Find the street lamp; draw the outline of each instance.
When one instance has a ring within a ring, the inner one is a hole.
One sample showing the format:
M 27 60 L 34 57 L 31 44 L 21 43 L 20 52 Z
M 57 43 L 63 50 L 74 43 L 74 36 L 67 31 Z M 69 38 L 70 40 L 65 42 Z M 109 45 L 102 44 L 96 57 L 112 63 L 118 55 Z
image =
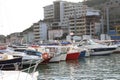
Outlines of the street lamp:
M 107 35 L 109 32 L 109 7 L 106 7 L 106 12 L 107 24 Z

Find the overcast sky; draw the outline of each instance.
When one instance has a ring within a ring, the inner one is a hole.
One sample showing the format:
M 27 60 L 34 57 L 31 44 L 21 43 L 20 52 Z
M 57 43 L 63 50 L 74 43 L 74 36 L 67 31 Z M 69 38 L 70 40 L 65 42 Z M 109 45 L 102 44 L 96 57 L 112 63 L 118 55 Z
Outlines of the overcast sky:
M 41 18 L 41 21 L 44 17 L 43 7 L 54 3 L 52 2 L 57 0 L 0 0 L 0 36 L 1 34 L 6 35 L 8 35 L 15 32 L 21 32 L 26 29 L 28 28 L 34 23 L 40 20 Z M 76 2 L 80 2 L 84 0 L 65 0 L 63 1 Z

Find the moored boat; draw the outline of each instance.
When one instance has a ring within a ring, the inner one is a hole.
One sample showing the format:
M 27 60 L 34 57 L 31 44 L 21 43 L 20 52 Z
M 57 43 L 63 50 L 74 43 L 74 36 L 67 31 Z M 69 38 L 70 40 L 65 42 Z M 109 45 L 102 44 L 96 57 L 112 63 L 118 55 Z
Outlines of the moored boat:
M 12 55 L 5 53 L 1 51 L 0 52 L 0 68 L 3 69 L 16 69 L 21 68 L 20 64 L 22 63 L 22 57 L 18 56 L 20 57 L 16 56 L 18 57 L 15 57 Z
M 71 60 L 78 59 L 80 54 L 79 50 L 75 48 L 75 47 L 71 45 L 72 46 L 66 46 L 67 50 L 67 53 L 66 60 Z
M 37 70 L 36 72 L 36 69 L 40 61 L 36 61 L 36 64 L 35 65 L 31 65 L 28 67 L 21 70 L 0 70 L 0 80 L 38 80 L 38 76 L 39 74 Z
M 87 39 L 89 40 L 86 39 L 84 40 L 82 40 L 79 44 L 78 46 L 82 48 L 86 48 L 86 49 L 90 50 L 90 56 L 104 55 L 108 55 L 112 53 L 117 47 L 115 46 L 110 46 L 104 45 L 97 43 L 92 40 Z

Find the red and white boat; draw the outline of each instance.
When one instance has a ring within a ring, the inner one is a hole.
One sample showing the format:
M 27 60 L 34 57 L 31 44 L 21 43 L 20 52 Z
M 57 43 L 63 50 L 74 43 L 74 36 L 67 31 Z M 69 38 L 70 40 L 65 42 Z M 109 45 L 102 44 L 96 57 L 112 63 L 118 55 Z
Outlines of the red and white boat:
M 43 53 L 42 54 L 43 61 L 40 63 L 43 64 L 49 63 L 49 62 L 52 57 L 49 52 L 48 53 L 44 47 L 37 46 L 33 45 L 35 46 L 31 46 L 26 49 L 30 50 L 28 49 L 33 50 L 39 52 Z
M 45 48 L 46 52 L 50 54 L 51 56 L 51 60 L 50 58 L 49 62 L 59 62 L 61 59 L 61 51 L 59 46 L 42 46 Z
M 56 45 L 52 46 L 54 45 L 50 46 L 41 46 L 44 47 L 46 49 L 47 53 L 49 53 L 52 57 L 49 62 L 59 62 L 64 60 L 65 62 L 67 55 L 66 50 L 66 46 Z
M 68 47 L 67 48 L 67 53 L 66 60 L 71 60 L 78 59 L 80 54 L 80 52 L 77 48 L 76 50 L 74 46 L 70 46 Z

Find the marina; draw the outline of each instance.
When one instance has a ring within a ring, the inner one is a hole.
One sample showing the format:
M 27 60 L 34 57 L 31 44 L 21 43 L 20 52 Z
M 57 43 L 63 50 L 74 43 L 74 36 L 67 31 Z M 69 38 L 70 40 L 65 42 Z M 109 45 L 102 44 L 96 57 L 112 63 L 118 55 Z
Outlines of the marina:
M 0 80 L 120 80 L 120 13 L 120 0 L 80 0 L 76 2 L 78 0 L 50 0 L 44 1 L 38 0 L 34 1 L 34 0 L 27 1 L 21 0 L 16 1 L 12 0 L 1 0 L 0 3 L 0 43 Z M 43 10 L 40 9 L 40 6 L 43 7 Z M 37 20 L 33 19 L 36 18 Z
M 8 45 L 9 46 L 5 46 L 7 48 L 1 48 L 0 52 L 1 56 L 2 54 L 0 62 L 4 61 L 4 64 L 9 64 L 8 61 L 12 60 L 15 56 L 17 57 L 21 57 L 21 62 L 19 62 L 19 64 L 16 62 L 11 61 L 15 66 L 15 70 L 8 70 L 6 71 L 2 70 L 4 66 L 3 67 L 1 63 L 1 78 L 3 77 L 5 78 L 2 80 L 6 80 L 9 77 L 8 75 L 11 73 L 16 73 L 16 75 L 20 75 L 19 74 L 19 72 L 26 75 L 29 75 L 29 77 L 26 76 L 28 80 L 29 78 L 34 79 L 31 74 L 36 73 L 37 73 L 37 77 L 36 75 L 35 79 L 40 80 L 89 80 L 94 80 L 98 79 L 101 80 L 105 79 L 109 79 L 113 78 L 114 79 L 118 79 L 120 78 L 119 73 L 119 64 L 120 61 L 119 56 L 120 54 L 118 53 L 114 53 L 114 49 L 115 50 L 120 47 L 116 45 L 111 45 L 101 44 L 96 42 L 92 40 L 85 40 L 85 42 L 73 43 L 65 44 L 61 44 L 60 42 L 57 44 L 56 45 L 51 43 L 52 44 L 36 44 L 38 45 L 31 44 L 27 46 L 25 45 L 14 45 L 13 47 Z M 7 57 L 4 60 L 4 58 L 6 55 L 13 56 L 13 57 Z M 25 67 L 28 69 L 26 73 L 26 69 L 25 68 L 25 72 L 23 71 Z M 21 75 L 21 77 L 18 76 L 18 78 L 23 79 Z M 33 69 L 32 66 L 32 65 L 35 65 Z M 8 77 L 4 77 L 6 74 Z M 12 76 L 14 77 L 15 76 L 11 74 L 11 76 Z M 10 77 L 11 79 L 12 80 L 12 77 Z M 3 46 L 0 47 L 4 47 L 4 45 Z M 10 67 L 8 66 L 7 66 L 8 68 Z M 33 71 L 32 73 L 30 72 Z

